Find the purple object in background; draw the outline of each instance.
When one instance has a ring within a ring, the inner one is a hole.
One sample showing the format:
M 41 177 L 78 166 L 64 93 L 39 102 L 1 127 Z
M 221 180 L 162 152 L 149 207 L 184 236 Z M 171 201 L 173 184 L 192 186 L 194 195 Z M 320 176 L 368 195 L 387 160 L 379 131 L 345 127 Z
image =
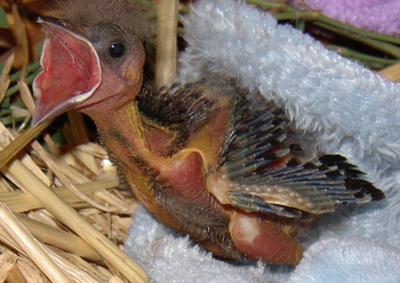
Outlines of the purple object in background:
M 334 0 L 291 0 L 291 2 L 297 5 L 305 4 L 308 7 L 314 10 L 318 10 L 325 15 L 350 24 L 363 29 L 389 35 L 400 36 L 400 0 Z

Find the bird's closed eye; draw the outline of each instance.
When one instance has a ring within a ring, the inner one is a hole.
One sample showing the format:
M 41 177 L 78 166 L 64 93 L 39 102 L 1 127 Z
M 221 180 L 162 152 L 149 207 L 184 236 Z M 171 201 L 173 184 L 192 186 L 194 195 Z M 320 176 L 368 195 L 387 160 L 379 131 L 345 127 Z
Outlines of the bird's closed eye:
M 115 42 L 110 45 L 108 52 L 110 56 L 110 57 L 114 58 L 118 58 L 122 57 L 125 53 L 125 46 L 123 43 L 119 42 Z

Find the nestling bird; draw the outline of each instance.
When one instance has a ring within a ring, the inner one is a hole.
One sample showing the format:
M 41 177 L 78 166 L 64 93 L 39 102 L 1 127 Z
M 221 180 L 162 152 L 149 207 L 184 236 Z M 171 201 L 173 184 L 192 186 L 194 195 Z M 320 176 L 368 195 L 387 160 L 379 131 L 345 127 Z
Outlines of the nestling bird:
M 258 93 L 244 89 L 233 79 L 215 79 L 183 85 L 175 84 L 170 88 L 157 91 L 143 86 L 144 49 L 141 40 L 146 32 L 146 23 L 137 9 L 123 0 L 107 1 L 60 1 L 63 13 L 60 19 L 41 20 L 47 34 L 41 61 L 43 69 L 33 84 L 38 106 L 32 122 L 35 126 L 70 109 L 76 109 L 90 116 L 95 122 L 107 148 L 117 159 L 117 163 L 139 200 L 159 221 L 190 237 L 218 257 L 237 260 L 249 259 L 281 264 L 297 264 L 302 257 L 303 249 L 296 239 L 297 231 L 306 227 L 311 219 L 324 213 L 333 213 L 339 208 L 349 204 L 356 205 L 384 198 L 383 193 L 367 180 L 360 170 L 340 155 L 323 155 L 304 162 L 299 156 L 296 143 L 292 141 L 290 124 L 284 110 Z

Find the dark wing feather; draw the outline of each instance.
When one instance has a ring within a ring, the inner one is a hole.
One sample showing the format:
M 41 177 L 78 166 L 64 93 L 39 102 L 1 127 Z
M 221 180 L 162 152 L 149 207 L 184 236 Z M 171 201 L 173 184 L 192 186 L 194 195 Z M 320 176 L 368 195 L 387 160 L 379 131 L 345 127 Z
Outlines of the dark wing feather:
M 349 163 L 344 157 L 337 155 L 326 155 L 306 163 L 302 163 L 296 159 L 290 146 L 285 144 L 289 130 L 285 113 L 273 103 L 262 99 L 259 95 L 249 93 L 247 97 L 238 97 L 232 119 L 232 129 L 228 134 L 222 151 L 221 160 L 222 169 L 231 182 L 231 190 L 228 197 L 232 205 L 248 211 L 271 213 L 288 217 L 301 217 L 303 212 L 318 214 L 333 212 L 339 206 L 347 204 L 360 204 L 383 198 L 383 193 L 366 180 L 364 174 L 355 166 Z

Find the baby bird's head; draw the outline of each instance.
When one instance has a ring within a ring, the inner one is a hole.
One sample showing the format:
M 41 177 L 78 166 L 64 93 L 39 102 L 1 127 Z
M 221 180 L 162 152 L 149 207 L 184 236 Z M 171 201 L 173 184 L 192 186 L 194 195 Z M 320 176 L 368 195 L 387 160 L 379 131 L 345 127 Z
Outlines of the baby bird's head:
M 149 25 L 143 12 L 137 7 L 124 0 L 107 1 L 103 0 L 89 1 L 69 0 L 57 2 L 57 10 L 60 11 L 57 18 L 43 18 L 38 21 L 45 27 L 46 35 L 41 60 L 43 71 L 39 74 L 34 83 L 34 89 L 37 105 L 32 122 L 33 126 L 67 111 L 73 109 L 88 113 L 106 111 L 117 108 L 134 98 L 140 92 L 142 81 L 142 72 L 145 56 L 142 41 L 149 32 Z

